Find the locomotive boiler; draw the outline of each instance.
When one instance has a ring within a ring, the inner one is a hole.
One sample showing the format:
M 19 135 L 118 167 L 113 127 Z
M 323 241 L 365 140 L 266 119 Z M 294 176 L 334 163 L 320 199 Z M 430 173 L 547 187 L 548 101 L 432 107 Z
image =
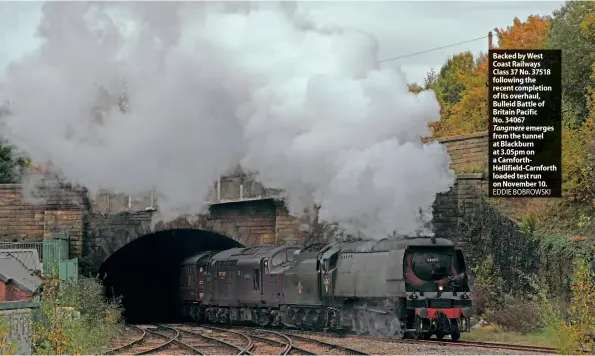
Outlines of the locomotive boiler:
M 396 338 L 412 337 L 427 338 L 433 335 L 440 339 L 447 335 L 458 341 L 461 332 L 470 330 L 471 300 L 464 255 L 451 241 L 439 238 L 413 238 L 370 240 L 311 245 L 304 248 L 297 246 L 264 246 L 249 248 L 235 248 L 219 252 L 205 252 L 185 260 L 180 267 L 180 295 L 183 315 L 199 322 L 223 323 L 252 322 L 262 326 L 281 326 L 311 330 L 338 330 Z

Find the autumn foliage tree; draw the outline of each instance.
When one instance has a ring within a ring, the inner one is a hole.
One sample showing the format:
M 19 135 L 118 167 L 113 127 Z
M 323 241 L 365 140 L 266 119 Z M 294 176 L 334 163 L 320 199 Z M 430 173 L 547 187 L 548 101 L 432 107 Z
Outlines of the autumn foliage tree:
M 503 49 L 544 49 L 547 45 L 551 32 L 551 28 L 552 18 L 549 16 L 537 16 L 533 15 L 528 17 L 527 21 L 523 22 L 519 19 L 515 17 L 513 21 L 513 25 L 509 26 L 505 29 L 500 29 L 496 28 L 495 31 L 498 36 L 498 48 Z
M 565 112 L 564 120 L 566 125 L 578 129 L 585 121 L 589 114 L 588 102 L 589 88 L 595 87 L 595 80 L 591 76 L 593 64 L 595 60 L 595 35 L 593 21 L 595 14 L 595 2 L 589 1 L 568 1 L 558 10 L 554 11 L 551 34 L 548 44 L 548 48 L 555 49 L 561 49 L 563 53 L 562 72 L 563 107 Z

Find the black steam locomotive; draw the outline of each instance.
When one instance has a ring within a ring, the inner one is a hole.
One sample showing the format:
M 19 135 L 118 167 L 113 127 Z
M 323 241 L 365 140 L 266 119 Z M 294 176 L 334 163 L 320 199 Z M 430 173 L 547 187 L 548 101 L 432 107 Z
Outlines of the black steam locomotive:
M 183 315 L 201 323 L 230 323 L 249 321 L 262 326 L 281 326 L 311 330 L 355 331 L 359 334 L 367 334 L 395 338 L 413 337 L 428 338 L 433 335 L 440 339 L 449 334 L 452 340 L 459 340 L 461 332 L 470 331 L 471 301 L 465 261 L 462 251 L 447 239 L 417 238 L 373 240 L 327 244 L 316 244 L 301 248 L 297 246 L 265 246 L 249 248 L 235 248 L 219 252 L 205 252 L 187 259 L 181 264 L 180 293 Z

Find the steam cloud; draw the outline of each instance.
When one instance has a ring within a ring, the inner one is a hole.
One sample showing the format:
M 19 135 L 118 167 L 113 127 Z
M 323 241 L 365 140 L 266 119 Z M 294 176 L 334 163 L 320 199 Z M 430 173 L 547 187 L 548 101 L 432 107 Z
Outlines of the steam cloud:
M 297 215 L 314 201 L 322 206 L 320 219 L 336 222 L 347 229 L 356 228 L 372 236 L 383 236 L 394 231 L 401 234 L 415 233 L 431 219 L 431 209 L 436 193 L 447 191 L 454 181 L 446 148 L 437 143 L 421 144 L 421 138 L 429 134 L 428 124 L 439 119 L 439 105 L 433 92 L 409 93 L 402 72 L 377 64 L 377 43 L 374 37 L 357 30 L 335 28 L 313 23 L 298 3 L 116 3 L 48 2 L 43 5 L 43 15 L 37 34 L 44 40 L 39 49 L 9 66 L 0 85 L 0 98 L 11 99 L 11 114 L 2 121 L 2 135 L 40 163 L 50 163 L 69 178 L 96 192 L 99 188 L 135 194 L 154 189 L 160 194 L 160 212 L 166 216 L 200 211 L 209 189 L 220 174 L 237 163 L 260 174 L 256 178 L 268 187 L 282 189 L 287 193 L 289 210 Z M 126 110 L 122 110 L 121 96 L 126 98 Z

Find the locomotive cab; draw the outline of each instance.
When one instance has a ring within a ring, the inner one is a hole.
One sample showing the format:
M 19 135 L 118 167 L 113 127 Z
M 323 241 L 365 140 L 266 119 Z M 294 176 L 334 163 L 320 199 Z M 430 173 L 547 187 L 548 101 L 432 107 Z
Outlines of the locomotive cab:
M 183 318 L 187 318 L 201 322 L 203 318 L 203 300 L 205 289 L 205 278 L 210 259 L 214 252 L 204 252 L 186 259 L 181 263 L 179 279 L 179 296 L 182 308 L 181 312 Z

